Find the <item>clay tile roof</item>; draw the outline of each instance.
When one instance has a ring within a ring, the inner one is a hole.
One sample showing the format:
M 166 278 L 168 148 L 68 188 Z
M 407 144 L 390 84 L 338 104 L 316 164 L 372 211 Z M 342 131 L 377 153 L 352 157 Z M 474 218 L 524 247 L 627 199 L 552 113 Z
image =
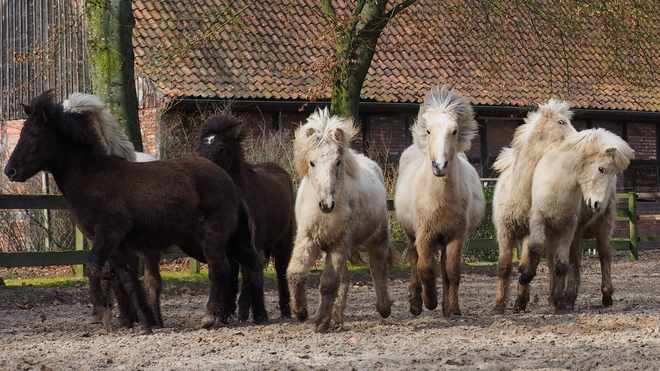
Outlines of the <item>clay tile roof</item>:
M 550 36 L 540 42 L 536 30 L 530 26 L 528 35 L 512 23 L 535 22 L 528 17 L 515 16 L 503 21 L 498 32 L 506 36 L 503 40 L 488 42 L 493 34 L 492 26 L 479 19 L 471 20 L 449 11 L 449 3 L 461 4 L 460 0 L 441 2 L 421 0 L 392 20 L 383 33 L 362 91 L 362 99 L 383 102 L 420 102 L 429 87 L 447 82 L 472 99 L 473 104 L 528 106 L 556 97 L 569 100 L 574 108 L 615 109 L 647 111 L 660 111 L 660 84 L 653 72 L 632 69 L 620 60 L 620 52 L 608 46 L 608 40 L 597 33 L 574 40 L 564 40 L 559 30 L 542 30 Z M 315 0 L 272 0 L 268 1 L 236 0 L 229 2 L 222 0 L 134 0 L 136 24 L 134 38 L 137 73 L 148 80 L 166 96 L 173 98 L 262 99 L 293 100 L 310 98 L 310 92 L 320 90 L 320 99 L 328 99 L 331 91 L 321 80 L 327 75 L 319 72 L 332 54 L 333 47 L 327 24 Z M 227 13 L 221 12 L 229 3 L 237 21 L 231 21 Z M 655 59 L 660 60 L 660 48 L 650 44 L 646 52 L 659 54 Z M 346 7 L 346 1 L 336 0 L 335 5 Z M 237 13 L 250 4 L 244 12 Z

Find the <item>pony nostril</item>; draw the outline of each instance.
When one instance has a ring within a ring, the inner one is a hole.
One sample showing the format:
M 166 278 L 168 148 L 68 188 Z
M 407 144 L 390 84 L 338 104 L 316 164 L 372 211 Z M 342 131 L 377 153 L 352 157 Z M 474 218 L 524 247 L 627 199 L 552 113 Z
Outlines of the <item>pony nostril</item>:
M 10 178 L 16 175 L 16 170 L 13 168 L 6 168 L 5 170 L 5 174 Z
M 594 202 L 593 206 L 594 210 L 598 210 L 600 205 L 599 202 L 595 201 L 597 202 Z
M 433 169 L 437 169 L 437 163 L 435 161 L 431 161 L 431 164 Z

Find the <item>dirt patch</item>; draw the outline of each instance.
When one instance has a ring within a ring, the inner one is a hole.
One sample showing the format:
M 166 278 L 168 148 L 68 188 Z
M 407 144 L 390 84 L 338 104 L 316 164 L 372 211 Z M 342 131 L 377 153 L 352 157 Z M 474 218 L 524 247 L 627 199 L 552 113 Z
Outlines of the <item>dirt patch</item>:
M 369 279 L 363 275 L 354 275 L 346 312 L 346 323 L 343 330 L 328 334 L 314 334 L 313 324 L 278 318 L 277 296 L 270 282 L 266 297 L 271 320 L 265 325 L 231 322 L 230 326 L 200 331 L 199 324 L 206 301 L 207 285 L 168 287 L 164 293 L 163 310 L 166 327 L 149 336 L 139 336 L 133 331 L 108 330 L 89 323 L 90 308 L 87 302 L 87 287 L 57 291 L 31 288 L 1 289 L 0 334 L 0 369 L 45 370 L 73 369 L 84 370 L 100 369 L 163 370 L 193 369 L 208 370 L 238 369 L 257 370 L 364 370 L 369 369 L 398 370 L 452 369 L 471 370 L 530 370 L 656 369 L 660 361 L 660 250 L 640 252 L 640 262 L 630 262 L 626 252 L 617 252 L 613 266 L 613 278 L 615 286 L 614 307 L 604 309 L 600 304 L 600 270 L 597 258 L 585 254 L 580 292 L 574 312 L 557 316 L 547 303 L 547 271 L 544 265 L 531 285 L 533 298 L 528 313 L 496 315 L 490 313 L 497 284 L 494 266 L 464 267 L 460 292 L 460 303 L 464 316 L 446 320 L 438 310 L 426 311 L 416 318 L 408 312 L 407 271 L 397 271 L 390 281 L 390 295 L 396 301 L 391 318 L 381 320 L 375 310 L 375 296 Z M 311 314 L 315 311 L 318 298 L 318 288 L 310 287 L 309 294 Z

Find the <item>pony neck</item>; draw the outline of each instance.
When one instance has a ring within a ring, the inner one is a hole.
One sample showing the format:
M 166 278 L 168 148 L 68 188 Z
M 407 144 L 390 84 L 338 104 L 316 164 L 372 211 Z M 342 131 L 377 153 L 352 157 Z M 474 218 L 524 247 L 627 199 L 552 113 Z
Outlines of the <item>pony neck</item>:
M 59 189 L 65 197 L 72 185 L 84 185 L 84 180 L 81 176 L 101 167 L 100 162 L 109 157 L 87 146 L 68 140 L 62 140 L 62 151 L 60 155 L 49 162 L 49 169 Z
M 232 163 L 231 167 L 227 172 L 234 182 L 241 190 L 245 190 L 247 185 L 246 174 L 247 171 L 251 171 L 252 169 L 251 165 L 247 164 L 245 161 L 244 153 L 243 154 L 242 148 Z

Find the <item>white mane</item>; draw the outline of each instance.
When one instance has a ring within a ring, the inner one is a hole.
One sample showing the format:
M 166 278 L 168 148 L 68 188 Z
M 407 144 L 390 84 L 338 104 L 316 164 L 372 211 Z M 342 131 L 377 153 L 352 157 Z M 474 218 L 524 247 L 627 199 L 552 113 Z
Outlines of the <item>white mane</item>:
M 444 85 L 445 86 L 432 88 L 427 94 L 424 101 L 420 107 L 417 119 L 411 128 L 412 133 L 415 144 L 421 148 L 425 148 L 427 144 L 427 133 L 426 122 L 423 116 L 426 112 L 436 110 L 444 110 L 456 116 L 456 121 L 458 125 L 459 137 L 457 150 L 461 152 L 467 151 L 470 148 L 472 139 L 476 134 L 479 126 L 474 118 L 474 112 L 468 99 L 460 94 Z
M 330 115 L 328 108 L 318 109 L 308 118 L 306 123 L 298 128 L 295 132 L 294 149 L 294 166 L 302 178 L 308 173 L 308 155 L 323 143 L 330 141 L 335 143 L 346 150 L 346 156 L 345 157 L 347 172 L 350 176 L 354 176 L 358 166 L 353 156 L 351 156 L 350 142 L 357 136 L 358 129 L 354 124 L 352 120 Z
M 72 93 L 69 98 L 62 103 L 63 108 L 65 112 L 69 112 L 89 115 L 92 120 L 94 130 L 107 154 L 124 158 L 129 161 L 136 161 L 136 157 L 134 147 L 122 129 L 117 121 L 109 111 L 104 102 L 94 95 L 81 93 Z

